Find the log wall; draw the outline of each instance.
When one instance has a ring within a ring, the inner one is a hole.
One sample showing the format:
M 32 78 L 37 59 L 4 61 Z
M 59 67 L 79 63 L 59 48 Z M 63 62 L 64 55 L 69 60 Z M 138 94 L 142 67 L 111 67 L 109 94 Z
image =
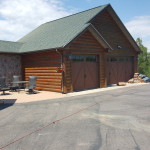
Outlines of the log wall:
M 76 53 L 93 54 L 99 54 L 99 53 L 104 51 L 104 49 L 100 44 L 93 36 L 90 32 L 91 31 L 87 31 L 81 35 L 72 42 L 69 46 L 69 50 L 73 53 L 75 54 Z
M 121 30 L 115 21 L 111 16 L 107 10 L 103 12 L 96 16 L 92 22 L 91 22 L 94 26 L 101 34 L 106 40 L 114 50 L 109 52 L 108 54 L 114 56 L 119 56 L 117 55 L 126 56 L 134 56 L 136 52 L 135 50 L 130 43 Z M 121 46 L 121 49 L 117 47 L 119 46 L 117 45 Z
M 110 45 L 113 49 L 112 51 L 108 51 L 108 54 L 107 52 L 106 57 L 115 56 L 115 57 L 122 56 L 134 57 L 133 68 L 133 72 L 137 72 L 137 62 L 138 64 L 137 56 L 138 54 L 129 41 L 121 30 L 119 26 L 118 26 L 116 22 L 113 18 L 106 9 L 105 11 L 104 11 L 96 16 L 91 22 L 94 26 L 101 34 Z M 122 47 L 120 48 L 118 48 L 118 45 Z M 108 68 L 107 68 L 108 70 L 110 69 Z M 107 65 L 106 67 L 108 67 Z
M 66 74 L 65 80 L 66 80 L 64 84 L 64 90 L 65 88 L 67 92 L 71 92 L 73 91 L 72 78 L 71 66 L 71 62 L 68 58 L 67 56 L 70 55 L 95 55 L 99 56 L 99 68 L 98 66 L 99 72 L 99 83 L 100 87 L 106 87 L 105 68 L 105 63 L 102 61 L 105 61 L 105 57 L 104 53 L 106 53 L 106 51 L 100 44 L 93 36 L 90 32 L 91 31 L 87 31 L 81 35 L 72 42 L 67 49 L 64 59 L 65 60 L 66 70 L 65 74 Z
M 26 54 L 22 55 L 22 60 L 24 76 L 25 80 L 29 81 L 28 80 L 28 77 L 31 76 L 37 76 L 37 88 L 35 89 L 41 90 L 58 92 L 62 92 L 62 73 L 60 72 L 56 72 L 57 68 L 60 67 L 61 67 L 61 56 L 56 52 L 38 52 L 40 53 L 36 53 Z

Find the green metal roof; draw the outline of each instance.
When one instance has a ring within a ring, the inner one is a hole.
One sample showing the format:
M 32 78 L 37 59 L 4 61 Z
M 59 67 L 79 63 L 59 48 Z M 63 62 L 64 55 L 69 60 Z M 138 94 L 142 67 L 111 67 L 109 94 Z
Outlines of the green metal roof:
M 19 40 L 17 41 L 23 43 L 24 43 L 19 51 L 20 53 L 25 52 L 29 52 L 46 49 L 61 48 L 62 48 L 65 46 L 79 34 L 90 25 L 87 23 L 100 12 L 109 5 L 104 5 L 82 12 L 66 17 L 49 22 L 42 25 L 37 28 L 30 33 L 25 36 Z
M 23 44 L 24 43 L 16 42 L 4 41 L 0 40 L 0 52 L 11 53 L 18 53 L 19 50 Z
M 89 27 L 90 25 L 90 20 L 92 19 L 109 5 L 109 4 L 101 6 L 91 9 L 75 14 L 59 19 L 43 24 L 22 38 L 16 42 L 2 41 L 0 41 L 0 52 L 19 53 L 33 52 L 35 51 L 49 49 L 63 48 L 64 47 L 68 44 L 83 31 Z
M 116 15 L 109 3 L 106 5 L 101 6 L 91 9 L 75 14 L 59 19 L 43 24 L 22 38 L 16 42 L 2 41 L 0 41 L 0 52 L 19 53 L 34 52 L 34 51 L 63 48 L 69 44 L 72 40 L 85 30 L 91 27 L 90 21 L 98 14 L 104 10 L 105 8 L 112 9 L 111 14 L 113 11 L 114 15 Z M 128 32 L 124 27 L 122 23 L 120 23 L 123 29 L 122 29 L 130 42 L 137 51 L 141 51 L 140 50 L 135 42 L 131 36 Z M 104 44 L 106 44 L 111 50 L 111 47 L 107 42 L 101 35 L 98 31 L 99 35 Z M 97 32 L 95 29 L 94 30 Z

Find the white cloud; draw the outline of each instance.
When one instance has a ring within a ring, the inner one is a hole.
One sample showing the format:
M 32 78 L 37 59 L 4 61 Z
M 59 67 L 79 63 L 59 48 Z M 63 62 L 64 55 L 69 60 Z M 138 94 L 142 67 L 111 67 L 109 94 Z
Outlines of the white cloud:
M 149 49 L 147 50 L 150 51 L 150 16 L 139 16 L 134 18 L 132 18 L 134 19 L 130 21 L 125 24 L 130 33 L 132 34 L 135 39 L 138 37 L 142 38 L 144 46 L 145 46 Z
M 71 14 L 73 12 L 67 10 L 63 7 L 63 3 L 59 0 L 0 0 L 0 39 L 3 40 L 13 40 L 13 41 L 17 40 L 35 28 L 43 23 L 59 18 L 66 16 Z

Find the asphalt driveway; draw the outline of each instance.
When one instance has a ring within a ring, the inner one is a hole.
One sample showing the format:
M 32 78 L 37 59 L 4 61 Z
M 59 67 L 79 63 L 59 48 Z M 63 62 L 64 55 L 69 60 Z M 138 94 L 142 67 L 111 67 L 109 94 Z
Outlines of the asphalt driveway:
M 20 104 L 16 104 L 12 106 L 0 106 L 0 149 L 9 150 L 149 150 L 150 136 L 150 84 L 134 87 L 127 87 L 119 89 L 86 95 L 67 98 L 28 103 Z

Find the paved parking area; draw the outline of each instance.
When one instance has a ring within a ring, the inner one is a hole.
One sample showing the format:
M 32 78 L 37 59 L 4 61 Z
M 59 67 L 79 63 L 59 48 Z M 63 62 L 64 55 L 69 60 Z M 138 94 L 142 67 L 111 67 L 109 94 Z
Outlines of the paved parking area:
M 65 94 L 55 92 L 45 91 L 37 91 L 36 90 L 37 94 L 28 94 L 27 90 L 22 90 L 19 92 L 12 92 L 6 91 L 6 95 L 0 95 L 0 104 L 3 103 L 7 104 L 18 103 L 24 103 L 40 101 L 53 99 L 64 98 L 76 96 L 88 94 L 100 92 L 107 91 L 114 89 L 127 88 L 125 87 L 139 86 L 144 85 L 149 83 L 141 83 L 139 84 L 128 84 L 125 86 L 113 86 L 104 88 L 100 88 L 96 89 L 88 90 L 77 92 L 76 92 Z
M 73 150 L 149 150 L 150 132 L 150 83 L 145 85 L 122 88 L 106 91 L 93 93 L 77 96 L 67 97 L 59 99 L 17 104 L 4 108 L 0 107 L 0 149 L 9 150 Z

